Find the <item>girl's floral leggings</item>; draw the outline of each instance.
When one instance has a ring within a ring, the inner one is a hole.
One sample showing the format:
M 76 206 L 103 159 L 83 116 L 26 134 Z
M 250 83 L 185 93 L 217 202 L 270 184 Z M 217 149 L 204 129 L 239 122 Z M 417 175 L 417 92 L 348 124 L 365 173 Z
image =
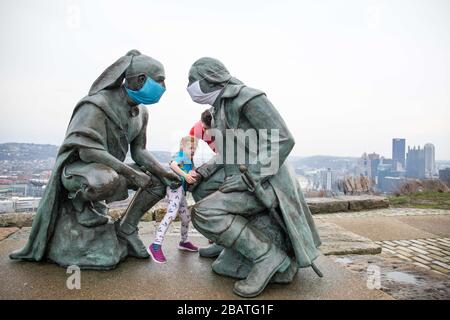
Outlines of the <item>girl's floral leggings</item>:
M 167 212 L 161 222 L 156 232 L 156 235 L 154 243 L 161 245 L 164 239 L 165 234 L 168 228 L 171 223 L 176 217 L 179 212 L 181 223 L 181 241 L 186 243 L 188 236 L 188 232 L 190 220 L 190 215 L 185 195 L 181 185 L 178 189 L 172 189 L 169 187 L 167 187 L 167 194 L 169 201 Z

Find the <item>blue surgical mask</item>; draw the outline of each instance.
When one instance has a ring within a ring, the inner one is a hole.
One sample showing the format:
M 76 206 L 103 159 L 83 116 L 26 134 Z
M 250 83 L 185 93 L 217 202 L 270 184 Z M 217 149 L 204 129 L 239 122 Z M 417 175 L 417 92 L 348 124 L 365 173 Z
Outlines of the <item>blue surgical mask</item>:
M 130 89 L 125 86 L 126 91 L 129 96 L 135 103 L 148 105 L 157 103 L 160 99 L 166 89 L 161 85 L 149 77 L 147 79 L 142 88 L 136 91 Z

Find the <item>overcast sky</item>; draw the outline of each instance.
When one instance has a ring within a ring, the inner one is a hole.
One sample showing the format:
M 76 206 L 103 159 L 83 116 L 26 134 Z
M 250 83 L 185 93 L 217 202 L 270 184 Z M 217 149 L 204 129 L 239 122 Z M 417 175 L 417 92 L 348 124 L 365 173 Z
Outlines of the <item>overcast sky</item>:
M 241 0 L 213 1 L 170 1 L 16 0 L 0 2 L 0 68 L 2 76 L 0 86 L 0 142 L 61 143 L 73 108 L 79 99 L 86 95 L 92 83 L 104 69 L 133 47 L 161 61 L 166 68 L 167 90 L 159 104 L 150 106 L 149 147 L 154 150 L 169 150 L 176 140 L 187 133 L 205 107 L 192 102 L 186 91 L 188 69 L 194 61 L 203 56 L 211 56 L 222 60 L 231 73 L 248 85 L 264 91 L 283 116 L 296 139 L 294 156 L 318 155 L 360 156 L 363 152 L 375 152 L 390 157 L 392 137 L 407 138 L 407 145 L 435 143 L 437 159 L 450 159 L 450 0 L 324 1 L 245 1 Z

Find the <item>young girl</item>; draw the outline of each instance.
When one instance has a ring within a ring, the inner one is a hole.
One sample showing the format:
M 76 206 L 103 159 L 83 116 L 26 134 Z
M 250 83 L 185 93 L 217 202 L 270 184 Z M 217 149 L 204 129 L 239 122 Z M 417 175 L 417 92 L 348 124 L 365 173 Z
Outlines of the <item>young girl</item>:
M 172 170 L 182 178 L 182 185 L 176 189 L 167 188 L 167 194 L 169 201 L 167 212 L 157 229 L 155 239 L 149 248 L 150 254 L 153 260 L 158 263 L 165 263 L 166 261 L 162 248 L 162 244 L 166 232 L 169 226 L 179 212 L 181 223 L 181 240 L 178 247 L 181 250 L 185 250 L 193 252 L 197 252 L 198 248 L 187 240 L 190 220 L 190 216 L 185 195 L 187 187 L 187 184 L 191 184 L 195 183 L 195 178 L 189 174 L 194 168 L 192 160 L 198 143 L 197 137 L 187 136 L 182 138 L 180 145 L 180 151 L 175 155 L 170 164 Z

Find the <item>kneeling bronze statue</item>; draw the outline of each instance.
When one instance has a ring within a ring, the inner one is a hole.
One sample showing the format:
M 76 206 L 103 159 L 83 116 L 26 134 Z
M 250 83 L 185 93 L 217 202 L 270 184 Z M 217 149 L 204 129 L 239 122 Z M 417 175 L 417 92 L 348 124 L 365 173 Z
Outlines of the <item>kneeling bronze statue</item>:
M 88 95 L 77 104 L 73 112 L 64 141 L 60 147 L 53 172 L 38 208 L 27 244 L 24 248 L 11 254 L 12 259 L 39 261 L 50 260 L 63 266 L 76 265 L 82 268 L 101 269 L 111 269 L 127 256 L 142 258 L 150 257 L 138 234 L 138 223 L 143 214 L 165 196 L 166 186 L 179 183 L 179 178 L 174 174 L 166 172 L 156 159 L 146 149 L 146 135 L 148 120 L 148 112 L 143 104 L 152 104 L 157 103 L 165 90 L 165 74 L 163 65 L 157 60 L 141 54 L 136 50 L 132 50 L 105 70 L 93 84 Z M 142 189 L 134 199 L 123 218 L 114 223 L 107 215 L 108 209 L 106 203 L 127 199 L 129 189 L 138 189 Z M 129 150 L 135 163 L 130 165 L 123 163 Z
M 233 77 L 221 62 L 212 58 L 200 58 L 190 69 L 188 90 L 194 102 L 211 104 L 212 131 L 219 154 L 210 161 L 197 169 L 197 184 L 191 187 L 196 203 L 192 210 L 192 221 L 197 230 L 214 243 L 211 247 L 201 250 L 200 255 L 210 257 L 219 256 L 212 266 L 213 270 L 219 274 L 241 279 L 235 283 L 234 292 L 242 297 L 254 297 L 260 294 L 269 282 L 286 283 L 291 282 L 299 268 L 311 266 L 320 277 L 322 275 L 313 262 L 319 254 L 317 249 L 321 242 L 309 209 L 306 203 L 295 175 L 291 169 L 285 162 L 294 145 L 294 140 L 283 119 L 263 92 L 246 86 L 239 80 Z

